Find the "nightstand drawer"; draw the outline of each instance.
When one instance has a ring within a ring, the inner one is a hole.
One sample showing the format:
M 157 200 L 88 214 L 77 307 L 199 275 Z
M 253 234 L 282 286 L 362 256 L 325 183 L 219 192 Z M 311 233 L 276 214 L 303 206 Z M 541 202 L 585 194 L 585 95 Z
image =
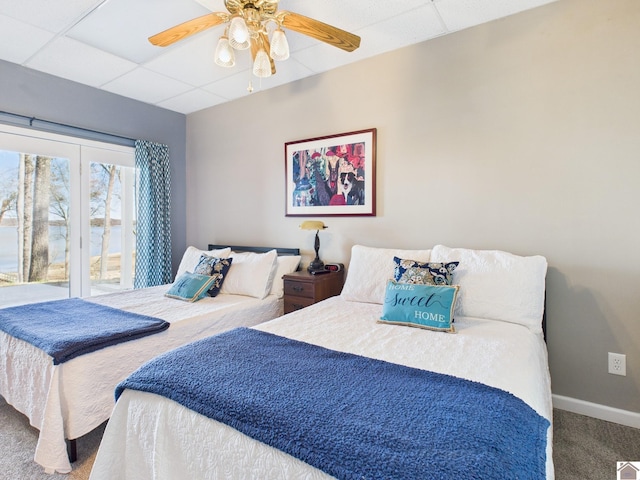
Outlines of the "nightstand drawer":
M 301 309 L 332 296 L 339 295 L 343 286 L 344 278 L 343 272 L 333 272 L 317 275 L 313 275 L 306 271 L 298 271 L 283 276 L 284 286 L 284 314 L 289 313 L 293 311 Z
M 303 282 L 294 280 L 290 280 L 285 278 L 284 281 L 284 292 L 285 296 L 307 297 L 313 300 L 314 296 L 315 287 L 313 282 Z
M 313 304 L 315 300 L 312 298 L 304 297 L 286 296 L 284 299 L 284 312 L 287 313 L 294 311 L 299 310 Z

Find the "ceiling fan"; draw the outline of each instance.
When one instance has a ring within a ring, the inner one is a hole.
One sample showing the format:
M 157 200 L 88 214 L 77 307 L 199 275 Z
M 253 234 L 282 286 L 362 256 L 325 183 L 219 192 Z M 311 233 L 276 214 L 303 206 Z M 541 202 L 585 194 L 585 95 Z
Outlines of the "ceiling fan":
M 175 26 L 150 37 L 149 40 L 153 45 L 165 47 L 204 30 L 221 24 L 229 23 L 216 48 L 215 61 L 220 66 L 231 67 L 235 65 L 235 50 L 251 49 L 253 61 L 253 73 L 259 77 L 267 77 L 275 73 L 274 60 L 286 60 L 289 56 L 289 49 L 283 27 L 311 37 L 351 53 L 360 46 L 360 37 L 356 35 L 319 21 L 293 12 L 278 9 L 278 0 L 223 0 L 228 12 L 215 12 L 201 16 Z M 267 26 L 271 23 L 275 25 L 270 40 Z

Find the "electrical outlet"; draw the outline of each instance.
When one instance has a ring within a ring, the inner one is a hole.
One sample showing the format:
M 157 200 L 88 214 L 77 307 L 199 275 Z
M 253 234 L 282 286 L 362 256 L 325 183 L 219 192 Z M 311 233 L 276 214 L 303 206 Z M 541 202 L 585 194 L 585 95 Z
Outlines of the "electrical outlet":
M 626 355 L 622 354 L 608 352 L 608 373 L 616 375 L 626 376 Z

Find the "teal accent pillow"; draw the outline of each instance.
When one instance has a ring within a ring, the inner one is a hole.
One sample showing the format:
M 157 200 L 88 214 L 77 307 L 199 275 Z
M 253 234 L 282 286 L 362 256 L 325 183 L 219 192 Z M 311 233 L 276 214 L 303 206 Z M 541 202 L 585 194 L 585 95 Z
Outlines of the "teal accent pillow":
M 211 287 L 208 292 L 209 296 L 214 297 L 218 294 L 221 288 L 232 263 L 233 259 L 232 257 L 226 258 L 222 258 L 205 255 L 203 254 L 200 259 L 194 270 L 194 273 L 216 277 Z
M 453 314 L 459 286 L 414 284 L 400 283 L 390 280 L 387 284 L 382 316 L 379 321 L 383 323 L 387 323 L 412 326 L 433 330 L 455 333 L 455 329 L 453 325 Z
M 173 284 L 165 294 L 168 297 L 190 302 L 194 302 L 203 298 L 211 287 L 216 278 L 212 276 L 185 272 Z
M 451 285 L 453 272 L 459 264 L 459 262 L 450 262 L 446 263 L 440 262 L 422 262 L 394 257 L 395 268 L 394 269 L 394 280 L 400 283 L 435 285 Z

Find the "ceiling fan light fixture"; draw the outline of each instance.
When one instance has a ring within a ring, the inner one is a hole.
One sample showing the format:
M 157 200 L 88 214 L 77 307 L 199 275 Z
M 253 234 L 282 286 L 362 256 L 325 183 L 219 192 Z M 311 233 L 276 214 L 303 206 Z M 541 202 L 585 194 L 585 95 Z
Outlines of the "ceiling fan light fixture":
M 236 16 L 231 20 L 229 28 L 229 42 L 232 47 L 238 50 L 244 50 L 250 48 L 250 33 L 246 23 L 242 17 Z
M 234 67 L 236 51 L 250 49 L 253 60 L 252 73 L 260 78 L 266 78 L 276 73 L 275 61 L 288 60 L 291 52 L 285 32 L 293 31 L 320 41 L 347 52 L 351 52 L 360 47 L 360 37 L 341 29 L 306 16 L 283 10 L 278 10 L 278 0 L 214 0 L 218 3 L 224 3 L 227 12 L 217 11 L 188 20 L 149 37 L 149 42 L 153 45 L 165 47 L 210 28 L 226 24 L 225 34 L 219 39 L 214 56 L 215 63 L 221 67 Z M 206 7 L 204 0 L 197 0 Z
M 284 31 L 279 27 L 273 32 L 270 45 L 270 54 L 271 58 L 277 61 L 282 61 L 288 59 L 290 55 L 289 46 Z
M 215 55 L 214 60 L 217 65 L 224 67 L 233 67 L 235 64 L 235 55 L 233 50 L 226 35 L 223 35 L 219 40 L 215 51 Z
M 271 65 L 269 57 L 264 49 L 265 48 L 260 48 L 257 53 L 254 61 L 253 68 L 253 74 L 258 77 L 265 78 L 271 76 Z

